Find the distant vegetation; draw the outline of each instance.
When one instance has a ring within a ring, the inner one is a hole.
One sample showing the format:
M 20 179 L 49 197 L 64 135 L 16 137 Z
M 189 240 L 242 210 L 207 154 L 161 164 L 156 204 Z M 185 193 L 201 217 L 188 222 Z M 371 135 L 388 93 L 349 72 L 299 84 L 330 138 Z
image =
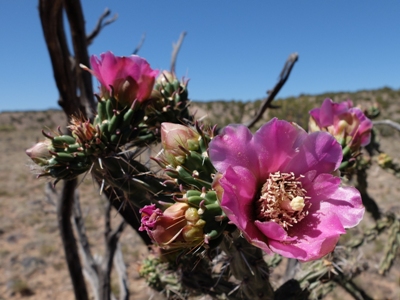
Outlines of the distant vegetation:
M 348 92 L 326 93 L 318 95 L 311 95 L 303 94 L 298 97 L 279 98 L 272 103 L 278 109 L 268 109 L 261 120 L 257 123 L 257 127 L 274 117 L 294 122 L 307 129 L 308 119 L 308 111 L 320 105 L 324 99 L 329 98 L 335 101 L 342 101 L 350 98 L 354 104 L 366 108 L 374 104 L 379 106 L 381 110 L 381 114 L 379 119 L 390 119 L 400 123 L 400 91 L 385 87 L 377 90 L 363 90 L 355 92 Z M 195 113 L 196 118 L 202 118 L 206 124 L 212 125 L 218 124 L 219 128 L 231 123 L 243 123 L 249 120 L 259 108 L 262 102 L 262 98 L 257 100 L 244 102 L 231 100 L 231 101 L 220 100 L 208 102 L 193 101 L 191 105 L 191 111 Z M 39 129 L 46 128 L 55 130 L 58 125 L 65 125 L 67 120 L 64 114 L 61 110 L 52 110 L 43 111 L 7 112 L 0 113 L 0 132 L 12 131 L 22 129 Z M 384 135 L 391 135 L 393 130 L 388 127 L 378 129 L 385 130 Z
M 363 90 L 355 92 L 348 92 L 326 93 L 318 95 L 311 95 L 303 94 L 298 97 L 280 98 L 274 101 L 272 105 L 280 107 L 277 109 L 268 109 L 262 120 L 258 123 L 259 127 L 263 123 L 274 117 L 294 122 L 307 129 L 309 110 L 320 105 L 324 99 L 329 98 L 337 102 L 349 99 L 353 101 L 354 105 L 359 105 L 364 109 L 374 104 L 378 105 L 382 112 L 380 118 L 389 118 L 396 122 L 400 122 L 400 90 L 396 90 L 386 87 L 375 90 Z M 259 108 L 262 102 L 262 98 L 258 100 L 245 102 L 237 101 L 223 101 L 221 100 L 209 102 L 194 102 L 193 106 L 199 110 L 196 115 L 197 119 L 207 114 L 206 122 L 210 124 L 217 124 L 222 127 L 230 123 L 243 123 L 250 119 Z

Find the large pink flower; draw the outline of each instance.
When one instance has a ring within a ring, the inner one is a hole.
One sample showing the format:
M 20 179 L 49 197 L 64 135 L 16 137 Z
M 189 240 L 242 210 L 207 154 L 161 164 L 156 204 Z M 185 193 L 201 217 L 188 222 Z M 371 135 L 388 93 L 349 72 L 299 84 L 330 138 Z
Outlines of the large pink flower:
M 244 125 L 233 125 L 225 127 L 222 133 L 211 141 L 209 151 L 211 160 L 215 167 L 222 175 L 217 176 L 214 186 L 220 196 L 221 207 L 230 219 L 242 232 L 248 240 L 268 253 L 275 252 L 287 257 L 307 261 L 320 258 L 333 250 L 341 234 L 345 233 L 345 229 L 357 225 L 363 217 L 364 209 L 359 192 L 354 187 L 341 187 L 339 178 L 331 175 L 339 166 L 342 159 L 342 148 L 329 133 L 319 132 L 309 134 L 294 124 L 284 121 L 273 119 L 258 130 L 254 135 Z
M 136 99 L 141 102 L 149 98 L 155 81 L 155 77 L 158 75 L 158 71 L 152 70 L 148 62 L 144 59 L 136 55 L 132 55 L 128 57 L 115 56 L 112 52 L 109 51 L 100 55 L 100 59 L 93 55 L 90 60 L 92 68 L 92 70 L 86 69 L 89 71 L 100 81 L 102 96 L 108 97 L 111 91 L 111 87 L 114 89 L 115 97 L 124 104 L 131 103 Z
M 359 108 L 353 107 L 353 103 L 349 100 L 338 103 L 333 102 L 331 99 L 325 99 L 321 107 L 322 108 L 316 108 L 310 111 L 310 116 L 309 129 L 311 132 L 323 130 L 323 131 L 327 131 L 333 135 L 339 142 L 349 144 L 353 150 L 357 150 L 361 146 L 365 146 L 370 143 L 372 124 L 371 120 L 367 118 Z

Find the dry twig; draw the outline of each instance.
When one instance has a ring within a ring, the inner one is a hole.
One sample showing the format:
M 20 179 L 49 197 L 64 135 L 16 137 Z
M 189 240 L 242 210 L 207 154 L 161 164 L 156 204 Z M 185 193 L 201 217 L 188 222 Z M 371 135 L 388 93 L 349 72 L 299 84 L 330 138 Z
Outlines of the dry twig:
M 252 128 L 255 124 L 262 116 L 267 109 L 268 108 L 274 108 L 271 104 L 275 97 L 283 86 L 289 77 L 291 71 L 294 65 L 298 59 L 298 53 L 293 53 L 289 55 L 289 56 L 279 76 L 279 80 L 272 90 L 267 91 L 268 95 L 263 102 L 259 110 L 255 115 L 252 120 L 251 120 L 245 124 L 248 128 Z
M 175 74 L 176 62 L 178 53 L 182 45 L 184 39 L 187 33 L 184 30 L 181 34 L 177 43 L 173 43 L 173 48 L 171 60 L 170 71 L 171 73 Z

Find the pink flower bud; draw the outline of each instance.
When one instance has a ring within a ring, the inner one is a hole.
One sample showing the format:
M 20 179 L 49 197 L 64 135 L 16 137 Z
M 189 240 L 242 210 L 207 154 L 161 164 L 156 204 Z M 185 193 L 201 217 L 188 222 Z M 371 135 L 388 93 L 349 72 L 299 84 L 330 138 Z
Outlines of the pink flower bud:
M 47 159 L 51 158 L 52 156 L 49 152 L 49 148 L 51 144 L 51 140 L 45 140 L 36 144 L 32 147 L 26 150 L 26 154 L 37 164 L 41 166 L 46 164 Z
M 139 230 L 146 230 L 151 239 L 162 248 L 189 248 L 194 246 L 204 238 L 203 228 L 206 222 L 200 219 L 196 209 L 185 203 L 175 203 L 169 207 L 163 212 L 154 205 L 146 206 L 139 211 L 143 215 L 141 220 L 142 224 Z
M 186 151 L 193 151 L 199 149 L 199 139 L 200 135 L 193 129 L 189 127 L 183 125 L 165 122 L 161 124 L 161 138 L 163 147 L 166 158 L 173 165 L 177 162 L 178 164 L 183 162 L 185 157 Z

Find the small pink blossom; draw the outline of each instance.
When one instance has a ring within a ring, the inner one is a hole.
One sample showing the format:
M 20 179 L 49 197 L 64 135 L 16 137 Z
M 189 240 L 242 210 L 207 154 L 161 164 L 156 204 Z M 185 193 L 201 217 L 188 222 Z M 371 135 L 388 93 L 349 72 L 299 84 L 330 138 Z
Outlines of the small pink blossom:
M 287 257 L 307 261 L 320 258 L 333 250 L 341 234 L 345 234 L 345 229 L 357 225 L 362 218 L 364 211 L 359 191 L 352 187 L 341 187 L 339 178 L 332 175 L 342 161 L 342 148 L 330 134 L 322 132 L 308 134 L 301 128 L 288 122 L 273 119 L 258 130 L 254 135 L 244 125 L 231 125 L 224 128 L 221 134 L 212 140 L 209 147 L 210 158 L 216 169 L 221 173 L 216 176 L 214 187 L 219 195 L 221 207 L 229 218 L 242 232 L 249 242 L 268 253 L 275 252 Z
M 47 160 L 52 157 L 51 153 L 49 151 L 51 147 L 51 141 L 47 139 L 45 140 L 40 142 L 36 144 L 30 148 L 26 150 L 26 154 L 37 164 L 41 166 L 48 164 Z
M 92 68 L 92 70 L 85 67 L 84 68 L 93 74 L 99 81 L 101 85 L 101 89 L 102 97 L 109 97 L 111 92 L 111 86 L 114 90 L 114 95 L 120 103 L 130 104 L 135 100 L 142 102 L 150 97 L 156 77 L 158 74 L 158 70 L 152 70 L 148 62 L 144 59 L 136 55 L 132 55 L 128 57 L 122 56 L 116 56 L 110 51 L 100 55 L 100 59 L 93 55 L 90 60 Z
M 168 207 L 164 212 L 160 209 L 155 207 L 155 205 L 148 205 L 144 207 L 139 211 L 142 215 L 140 231 L 146 230 L 150 238 L 159 246 L 164 249 L 171 248 L 189 248 L 198 245 L 203 239 L 203 228 L 205 223 L 199 216 L 196 209 L 185 203 L 175 203 Z
M 333 102 L 331 99 L 325 99 L 321 107 L 320 108 L 316 108 L 310 111 L 310 116 L 309 128 L 310 132 L 321 131 L 327 131 L 333 135 L 340 143 L 350 144 L 351 150 L 358 150 L 362 146 L 369 145 L 371 137 L 372 123 L 359 108 L 353 107 L 353 103 L 349 100 L 338 103 Z

